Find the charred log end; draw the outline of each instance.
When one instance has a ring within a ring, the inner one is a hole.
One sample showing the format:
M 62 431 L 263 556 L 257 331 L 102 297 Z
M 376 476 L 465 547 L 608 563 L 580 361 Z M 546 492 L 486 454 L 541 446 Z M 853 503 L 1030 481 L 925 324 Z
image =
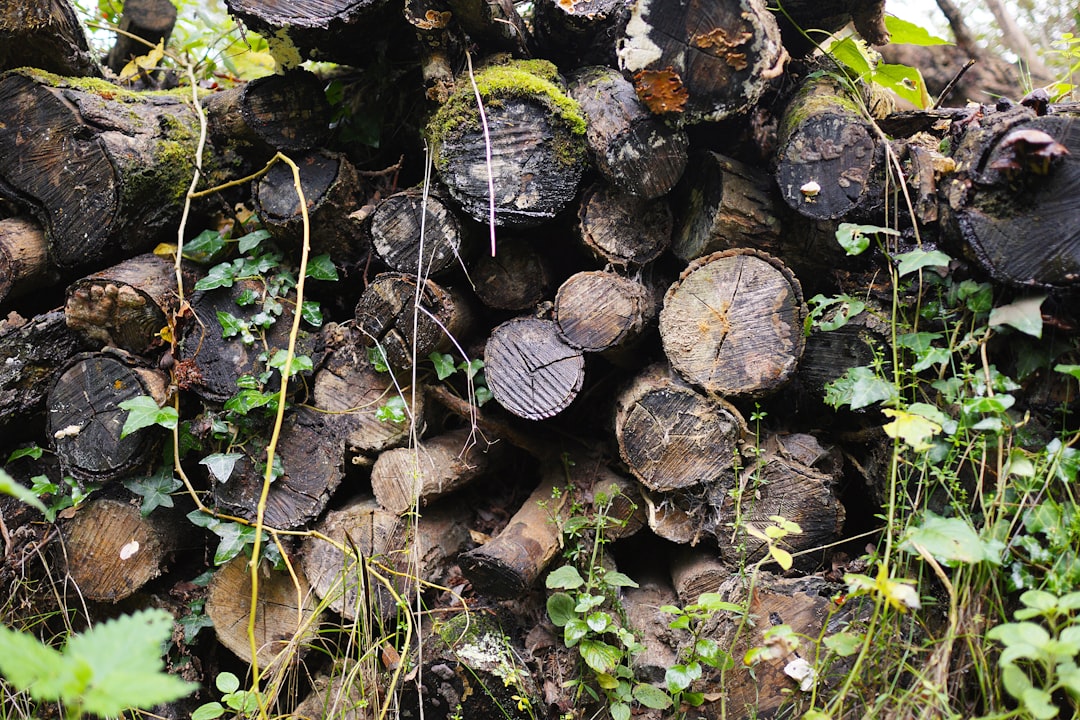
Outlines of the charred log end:
M 431 353 L 449 346 L 449 336 L 459 338 L 469 320 L 463 305 L 449 292 L 431 280 L 421 281 L 417 276 L 403 273 L 381 273 L 375 277 L 360 297 L 355 310 L 356 327 L 361 333 L 365 345 L 379 348 L 388 364 L 395 369 L 407 370 L 413 367 L 414 359 L 425 359 Z M 420 308 L 415 307 L 418 293 Z
M 476 261 L 472 271 L 475 282 L 475 291 L 480 300 L 488 307 L 500 310 L 524 311 L 532 308 L 549 293 L 553 286 L 553 273 L 549 259 L 526 239 L 505 236 L 499 241 L 495 256 L 484 254 Z
M 485 376 L 489 387 L 498 403 L 514 414 L 525 419 L 538 420 L 554 416 L 566 408 L 577 396 L 584 381 L 584 355 L 568 345 L 559 335 L 557 326 L 553 321 L 525 317 L 511 320 L 496 327 L 489 337 L 484 352 Z
M 672 237 L 672 212 L 667 199 L 646 200 L 597 183 L 583 191 L 578 216 L 578 227 L 582 242 L 597 258 L 621 267 L 643 266 L 656 259 L 667 249 Z

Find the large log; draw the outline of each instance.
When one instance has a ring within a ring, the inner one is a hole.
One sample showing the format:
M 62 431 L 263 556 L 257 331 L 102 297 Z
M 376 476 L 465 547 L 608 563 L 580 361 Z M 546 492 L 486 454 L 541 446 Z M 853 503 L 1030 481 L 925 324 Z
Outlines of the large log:
M 1080 184 L 1080 118 L 1076 113 L 1054 114 L 1037 117 L 1025 106 L 1007 112 L 990 114 L 964 133 L 954 154 L 960 170 L 943 180 L 942 193 L 947 202 L 947 223 L 952 236 L 967 255 L 974 258 L 995 280 L 1017 286 L 1074 288 L 1080 280 L 1080 224 L 1076 220 L 1076 199 Z
M 614 67 L 617 63 L 616 46 L 629 18 L 628 4 L 622 0 L 580 0 L 573 2 L 562 0 L 537 0 L 533 5 L 533 26 L 537 46 L 543 48 L 544 56 L 555 62 L 562 68 L 583 67 L 587 65 L 606 65 Z
M 728 396 L 759 396 L 775 391 L 792 376 L 802 354 L 805 340 L 803 326 L 806 311 L 799 282 L 781 261 L 764 253 L 747 249 L 734 249 L 709 255 L 692 262 L 666 293 L 660 316 L 660 331 L 665 353 L 673 366 L 686 380 L 708 392 Z
M 31 2 L 5 2 L 0 8 L 0 71 L 16 67 L 31 66 L 62 75 L 82 77 L 102 77 L 102 69 L 90 49 L 83 28 L 71 3 L 66 0 L 42 0 Z
M 491 201 L 494 205 L 494 223 L 503 226 L 534 226 L 552 218 L 575 196 L 587 156 L 584 139 L 586 124 L 577 103 L 566 95 L 554 66 L 545 61 L 528 61 L 489 66 L 475 73 L 475 83 L 485 110 L 482 120 L 471 83 L 464 81 L 429 123 L 427 132 L 432 142 L 436 170 L 452 196 L 470 216 L 480 222 L 490 222 Z
M 783 48 L 775 18 L 759 0 L 740 0 L 724 4 L 681 1 L 663 3 L 635 0 L 631 5 L 631 16 L 618 49 L 619 68 L 633 76 L 638 95 L 655 114 L 668 114 L 677 122 L 716 121 L 744 112 L 758 101 L 771 81 L 781 74 L 787 55 Z

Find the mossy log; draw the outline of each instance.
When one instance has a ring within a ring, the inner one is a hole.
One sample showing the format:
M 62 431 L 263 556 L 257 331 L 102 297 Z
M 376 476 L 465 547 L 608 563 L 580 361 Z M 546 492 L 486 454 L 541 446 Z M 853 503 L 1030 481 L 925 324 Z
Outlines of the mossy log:
M 167 45 L 175 24 L 177 16 L 176 6 L 169 0 L 125 0 L 118 28 L 121 32 L 117 33 L 116 41 L 106 59 L 106 63 L 112 72 L 119 75 L 127 63 L 136 57 L 147 54 L 150 48 L 161 42 Z
M 389 196 L 377 204 L 370 217 L 369 230 L 374 250 L 381 260 L 393 270 L 427 277 L 463 265 L 462 255 L 467 249 L 467 231 L 456 212 L 440 194 L 418 187 L 408 189 Z
M 29 217 L 14 217 L 0 220 L 0 307 L 7 306 L 9 299 L 15 299 L 34 290 L 54 284 L 59 278 L 48 257 L 48 245 L 42 226 Z
M 667 363 L 652 365 L 637 376 L 616 398 L 614 428 L 620 455 L 632 473 L 650 490 L 667 491 L 690 487 L 703 482 L 709 482 L 732 471 L 747 430 L 743 417 L 735 407 L 721 398 L 700 393 L 680 378 Z
M 664 351 L 672 365 L 684 379 L 708 392 L 728 396 L 758 397 L 775 391 L 787 381 L 796 370 L 805 343 L 803 326 L 806 311 L 799 282 L 781 261 L 763 252 L 738 248 L 705 256 L 691 263 L 665 294 L 659 325 Z
M 659 310 L 656 295 L 651 289 L 641 282 L 608 271 L 585 271 L 573 275 L 563 282 L 556 294 L 554 305 L 554 319 L 561 337 L 569 344 L 586 352 L 612 353 L 629 348 L 644 337 L 646 331 L 653 327 Z
M 17 67 L 30 66 L 61 75 L 77 77 L 102 77 L 102 69 L 90 48 L 82 25 L 71 3 L 66 0 L 43 0 L 32 2 L 5 2 L 0 8 L 0 71 Z
M 146 427 L 121 437 L 129 412 L 119 407 L 121 402 L 142 396 L 152 397 L 160 407 L 167 401 L 169 379 L 165 372 L 122 350 L 110 350 L 76 355 L 60 370 L 48 394 L 47 405 L 48 432 L 50 443 L 66 472 L 78 480 L 95 483 L 105 482 L 151 466 L 156 459 L 156 451 L 162 438 L 161 427 Z
M 635 0 L 630 4 L 631 15 L 618 49 L 619 68 L 633 77 L 637 94 L 654 113 L 665 114 L 676 122 L 716 121 L 744 112 L 757 103 L 772 80 L 780 75 L 787 58 L 775 18 L 759 0 L 739 0 L 725 4 L 681 2 L 656 3 L 649 0 Z
M 544 56 L 555 62 L 562 68 L 575 68 L 590 65 L 606 65 L 614 67 L 617 63 L 616 46 L 629 18 L 628 5 L 621 0 L 579 0 L 573 3 L 562 0 L 537 0 L 533 5 L 533 28 L 537 46 L 543 48 Z
M 52 258 L 61 269 L 91 269 L 148 249 L 173 230 L 195 171 L 199 119 L 189 97 L 179 94 L 136 94 L 95 79 L 66 79 L 31 70 L 19 70 L 0 75 L 0 192 L 25 205 L 45 229 Z M 203 177 L 215 182 L 213 153 L 207 153 Z
M 586 139 L 596 168 L 607 181 L 625 192 L 648 199 L 654 199 L 667 193 L 678 181 L 686 167 L 688 139 L 684 131 L 671 128 L 650 111 L 637 96 L 633 85 L 613 68 L 594 66 L 575 71 L 568 79 L 568 94 L 580 104 L 588 123 Z
M 307 643 L 315 637 L 321 618 L 316 612 L 316 602 L 302 569 L 294 562 L 295 581 L 288 571 L 273 569 L 265 560 L 258 565 L 258 593 L 255 604 L 254 640 L 255 652 L 254 656 L 248 631 L 252 598 L 252 588 L 250 559 L 240 554 L 216 570 L 209 584 L 205 607 L 206 615 L 212 620 L 215 633 L 220 643 L 247 664 L 253 662 L 257 656 L 261 672 L 277 672 L 290 665 L 305 652 Z
M 427 132 L 433 144 L 435 168 L 454 199 L 476 221 L 511 227 L 534 226 L 551 219 L 573 199 L 586 164 L 585 120 L 577 103 L 565 94 L 562 80 L 549 62 L 537 60 L 489 66 L 475 73 L 475 82 L 485 109 L 482 120 L 471 83 L 464 82 L 430 121 Z
M 584 189 L 580 199 L 577 230 L 583 244 L 597 259 L 617 267 L 632 268 L 643 266 L 657 259 L 668 247 L 671 241 L 673 221 L 671 208 L 666 197 L 649 200 L 621 191 L 602 183 L 595 183 Z
M 477 297 L 488 307 L 498 310 L 525 311 L 534 308 L 554 288 L 554 274 L 550 260 L 530 239 L 504 235 L 499 239 L 495 256 L 484 253 L 475 261 L 470 273 Z
M 68 326 L 80 332 L 91 342 L 100 347 L 114 346 L 140 355 L 162 345 L 162 331 L 167 329 L 179 305 L 175 265 L 171 260 L 151 254 L 142 254 L 109 268 L 76 281 L 68 286 L 65 313 Z
M 177 549 L 182 530 L 181 524 L 166 511 L 160 509 L 144 517 L 137 503 L 124 498 L 100 497 L 80 505 L 73 517 L 60 523 L 63 540 L 63 566 L 67 575 L 84 598 L 97 601 L 115 602 L 128 597 L 162 572 Z
M 960 169 L 942 181 L 942 193 L 946 201 L 947 227 L 954 243 L 983 267 L 995 280 L 1016 286 L 1052 288 L 1075 288 L 1080 280 L 1080 224 L 1076 219 L 1076 200 L 1080 187 L 1080 116 L 1076 113 L 1050 114 L 1037 118 L 1029 108 L 1021 107 L 1007 112 L 990 114 L 964 133 L 953 155 Z
M 807 78 L 788 104 L 780 121 L 775 176 L 782 198 L 792 209 L 811 219 L 856 219 L 867 216 L 875 204 L 879 204 L 882 196 L 883 153 L 874 130 L 865 117 L 858 100 L 852 98 L 847 87 L 838 79 L 828 74 L 816 74 Z

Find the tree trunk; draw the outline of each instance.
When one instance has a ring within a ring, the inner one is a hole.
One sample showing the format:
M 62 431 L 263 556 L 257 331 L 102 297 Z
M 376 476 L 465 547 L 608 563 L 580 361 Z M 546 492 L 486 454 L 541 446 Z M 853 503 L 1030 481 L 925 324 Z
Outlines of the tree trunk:
M 619 68 L 633 76 L 638 95 L 655 114 L 669 114 L 677 122 L 717 121 L 744 112 L 758 101 L 772 80 L 780 75 L 787 57 L 774 16 L 757 0 L 740 0 L 722 5 L 694 3 L 685 0 L 660 4 L 636 0 L 631 5 L 631 16 L 618 50 Z
M 0 220 L 0 308 L 7 304 L 9 299 L 15 299 L 34 290 L 54 284 L 59 278 L 48 257 L 48 246 L 42 227 L 36 222 L 24 216 Z
M 530 317 L 520 317 L 501 324 L 492 330 L 485 347 L 484 358 L 485 377 L 489 388 L 500 405 L 515 415 L 530 420 L 538 420 L 554 416 L 564 410 L 577 396 L 584 381 L 584 357 L 581 351 L 574 349 L 560 337 L 557 326 L 553 321 Z
M 593 66 L 576 71 L 569 79 L 569 95 L 580 104 L 588 122 L 586 137 L 596 168 L 607 181 L 625 192 L 648 199 L 654 199 L 666 194 L 679 180 L 686 165 L 688 138 L 683 131 L 672 129 L 649 111 L 637 96 L 633 85 L 613 68 Z
M 684 379 L 708 392 L 722 395 L 756 397 L 773 392 L 786 382 L 795 371 L 804 347 L 803 323 L 806 313 L 800 283 L 779 260 L 759 251 L 735 249 L 706 256 L 692 262 L 666 293 L 659 321 L 664 351 L 673 366 Z
M 78 480 L 99 483 L 149 468 L 155 460 L 161 437 L 161 427 L 145 427 L 121 438 L 122 429 L 130 413 L 119 407 L 120 403 L 141 396 L 151 396 L 160 407 L 166 402 L 169 383 L 168 375 L 120 349 L 76 356 L 60 371 L 48 395 L 48 432 L 51 443 L 65 471 Z
M 60 75 L 83 77 L 102 77 L 102 70 L 89 48 L 84 30 L 69 0 L 38 0 L 31 2 L 11 1 L 0 5 L 0 71 L 23 66 L 31 66 Z
M 421 186 L 391 195 L 377 205 L 370 218 L 370 232 L 374 249 L 379 258 L 393 270 L 427 277 L 463 265 L 462 255 L 466 248 L 465 229 L 455 212 L 441 196 L 432 192 L 425 193 Z
M 597 183 L 586 188 L 582 195 L 578 212 L 578 232 L 585 247 L 598 259 L 617 267 L 628 268 L 643 266 L 657 259 L 669 246 L 672 234 L 672 212 L 667 199 L 646 200 L 614 189 L 604 184 Z
M 517 63 L 493 65 L 477 72 L 474 78 L 486 111 L 482 121 L 471 84 L 464 82 L 428 125 L 428 134 L 433 143 L 435 168 L 452 196 L 469 216 L 480 222 L 512 227 L 533 226 L 551 219 L 573 199 L 585 166 L 585 124 L 578 105 L 563 92 L 561 79 L 551 64 L 535 62 L 529 65 Z M 489 217 L 494 202 L 494 218 Z

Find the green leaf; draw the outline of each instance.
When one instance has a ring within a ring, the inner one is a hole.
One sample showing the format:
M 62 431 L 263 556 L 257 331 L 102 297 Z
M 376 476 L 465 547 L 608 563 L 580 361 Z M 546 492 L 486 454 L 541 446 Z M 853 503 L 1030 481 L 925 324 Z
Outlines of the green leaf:
M 474 359 L 467 362 L 463 362 L 459 364 L 459 368 L 465 371 L 468 379 L 472 379 L 484 368 L 484 363 L 482 359 Z
M 700 594 L 695 604 L 702 609 L 711 612 L 724 611 L 733 612 L 742 615 L 747 611 L 743 606 L 724 600 L 722 595 L 718 593 L 708 592 Z
M 564 645 L 569 648 L 575 646 L 580 640 L 588 635 L 588 626 L 582 619 L 575 617 L 567 622 L 563 628 Z
M 379 345 L 367 348 L 366 352 L 368 361 L 376 372 L 381 373 L 389 372 L 389 366 L 384 351 Z
M 623 656 L 623 651 L 619 648 L 599 640 L 585 639 L 580 642 L 579 652 L 584 662 L 596 672 L 612 674 Z
M 919 249 L 893 256 L 894 260 L 898 262 L 897 270 L 898 275 L 902 277 L 927 267 L 947 267 L 953 258 L 940 251 L 927 251 Z
M 34 492 L 17 482 L 4 470 L 0 468 L 0 492 L 13 497 L 22 502 L 32 506 L 44 514 L 47 510 L 45 506 Z
M 587 625 L 593 632 L 599 634 L 605 632 L 611 623 L 611 616 L 605 612 L 592 612 L 585 619 Z
M 1069 375 L 1080 381 L 1080 365 L 1070 364 L 1056 364 L 1053 369 L 1057 372 Z
M 875 62 L 872 58 L 864 41 L 849 36 L 833 43 L 827 51 L 835 60 L 845 66 L 859 77 L 867 77 L 872 73 Z
M 320 327 L 324 324 L 324 319 L 319 301 L 308 300 L 304 300 L 301 305 L 301 316 L 303 320 L 313 327 Z
M 456 369 L 453 356 L 449 354 L 434 352 L 428 355 L 434 366 L 438 380 L 444 380 L 453 375 Z
M 333 281 L 339 280 L 337 270 L 329 255 L 322 254 L 310 258 L 306 268 L 306 276 L 316 280 Z
M 237 462 L 243 457 L 243 453 L 214 453 L 200 460 L 200 464 L 205 465 L 210 472 L 218 482 L 223 483 L 227 482 L 231 476 Z
M 1025 621 L 1019 622 L 1004 623 L 989 629 L 986 634 L 987 639 L 999 641 L 1007 647 L 1015 647 L 1026 645 L 1040 647 L 1050 640 L 1049 632 L 1039 624 Z
M 991 309 L 988 323 L 990 327 L 998 327 L 1002 325 L 1007 325 L 1036 338 L 1041 338 L 1043 325 L 1041 307 L 1046 298 L 1045 294 L 1017 300 L 1007 305 Z
M 172 634 L 173 620 L 169 613 L 157 609 L 141 611 L 101 623 L 85 633 L 71 637 L 63 654 L 73 661 L 92 667 L 92 676 L 82 697 L 82 706 L 85 711 L 102 716 L 116 716 L 129 707 L 148 708 L 161 703 L 170 702 L 189 695 L 198 686 L 165 673 L 162 657 L 163 647 Z
M 226 411 L 233 412 L 242 415 L 246 415 L 253 409 L 269 405 L 277 400 L 277 395 L 274 393 L 265 393 L 258 390 L 250 389 L 242 390 L 225 402 L 223 406 Z
M 0 624 L 0 674 L 20 691 L 28 691 L 34 699 L 49 701 L 61 699 L 61 687 L 68 672 L 68 664 L 60 652 L 42 644 L 29 633 L 18 632 Z
M 611 703 L 609 710 L 612 720 L 630 720 L 631 716 L 631 711 L 629 705 L 621 702 Z
M 998 540 L 994 539 L 984 541 L 968 522 L 958 517 L 945 518 L 928 511 L 919 527 L 910 526 L 900 547 L 909 553 L 918 554 L 914 546 L 918 545 L 939 560 L 950 566 L 985 562 L 995 565 L 1000 565 L 1005 546 Z
M 194 287 L 194 290 L 205 291 L 223 287 L 230 288 L 234 283 L 236 279 L 236 272 L 232 263 L 225 262 L 214 266 L 208 271 L 206 276 L 197 281 Z
M 635 685 L 632 692 L 634 699 L 644 706 L 652 709 L 663 710 L 672 706 L 672 698 L 666 693 L 652 685 L 642 683 Z
M 407 421 L 408 417 L 405 411 L 406 406 L 405 401 L 400 395 L 392 396 L 376 410 L 375 416 L 378 421 L 399 425 L 404 425 Z
M 290 367 L 290 378 L 302 372 L 310 372 L 313 368 L 313 363 L 309 356 L 303 355 L 294 355 Z M 284 370 L 285 363 L 289 355 L 288 351 L 284 349 L 278 349 L 270 359 L 268 363 L 269 366 L 280 371 Z
M 197 263 L 204 264 L 217 261 L 223 253 L 226 247 L 226 241 L 220 232 L 208 229 L 203 231 L 199 235 L 184 243 L 182 251 L 183 258 Z
M 222 338 L 231 338 L 249 331 L 247 322 L 226 311 L 217 311 L 216 316 L 222 331 Z
M 567 590 L 579 588 L 586 582 L 575 567 L 568 565 L 564 565 L 551 572 L 546 579 L 546 587 L 549 589 L 562 589 Z
M 223 671 L 218 674 L 215 680 L 215 686 L 222 694 L 235 693 L 240 687 L 240 681 L 236 675 L 227 671 Z
M 925 28 L 892 15 L 885 14 L 885 27 L 890 35 L 890 44 L 907 44 L 924 46 L 941 45 L 952 45 L 949 41 L 931 34 Z
M 769 553 L 775 562 L 785 571 L 789 570 L 793 564 L 793 557 L 788 551 L 776 546 L 769 546 Z
M 563 627 L 572 619 L 577 617 L 574 608 L 575 602 L 571 596 L 564 592 L 556 592 L 547 598 L 547 609 L 548 615 L 552 623 L 557 627 Z
M 493 399 L 493 393 L 485 386 L 479 386 L 475 388 L 474 395 L 474 401 L 477 407 L 481 407 L 486 403 Z
M 701 676 L 701 669 L 699 665 L 689 667 L 683 664 L 676 664 L 667 668 L 665 675 L 665 683 L 669 691 L 673 693 L 680 692 L 690 687 L 693 682 Z M 696 666 L 696 674 L 694 671 Z
M 826 388 L 825 402 L 834 408 L 838 408 L 843 405 L 848 405 L 854 410 L 869 406 L 878 402 L 887 403 L 897 399 L 897 392 L 894 385 L 877 376 L 868 366 L 858 366 L 849 369 L 842 375 L 828 384 Z
M 823 641 L 826 647 L 841 657 L 848 657 L 856 653 L 863 644 L 863 637 L 855 633 L 843 631 L 825 637 Z
M 891 228 L 869 225 L 862 225 L 850 223 L 840 223 L 834 233 L 837 241 L 849 256 L 855 256 L 860 254 L 868 248 L 870 243 L 870 235 L 879 234 L 898 236 L 899 232 Z
M 264 229 L 254 231 L 236 239 L 239 252 L 245 254 L 256 248 L 265 240 L 271 237 L 270 232 Z
M 1034 688 L 1029 688 L 1022 693 L 1019 699 L 1031 715 L 1038 720 L 1050 720 L 1059 716 L 1059 709 L 1053 702 L 1052 694 L 1042 689 Z
M 925 81 L 918 69 L 907 65 L 882 63 L 877 67 L 872 76 L 873 81 L 894 93 L 901 98 L 910 102 L 917 107 L 923 109 L 929 108 L 932 102 L 927 91 Z
M 603 575 L 602 579 L 605 584 L 611 587 L 627 587 L 638 588 L 639 584 L 627 575 L 617 571 L 606 571 Z
M 178 416 L 176 409 L 170 406 L 160 407 L 155 399 L 149 396 L 139 396 L 119 403 L 120 408 L 128 411 L 128 416 L 121 431 L 121 439 L 143 428 L 158 425 L 171 430 L 177 428 Z
M 123 481 L 124 486 L 133 493 L 142 497 L 141 514 L 146 517 L 157 508 L 162 507 L 170 508 L 175 505 L 171 494 L 182 486 L 182 481 L 173 475 L 173 468 L 171 464 L 162 464 L 155 474 L 141 478 L 130 478 Z
M 7 459 L 6 463 L 10 463 L 18 459 L 29 457 L 36 460 L 41 458 L 44 452 L 42 448 L 36 445 L 32 445 L 27 447 L 19 448 L 11 452 Z
M 191 720 L 214 720 L 224 715 L 226 708 L 216 701 L 203 704 L 194 710 L 191 716 Z

